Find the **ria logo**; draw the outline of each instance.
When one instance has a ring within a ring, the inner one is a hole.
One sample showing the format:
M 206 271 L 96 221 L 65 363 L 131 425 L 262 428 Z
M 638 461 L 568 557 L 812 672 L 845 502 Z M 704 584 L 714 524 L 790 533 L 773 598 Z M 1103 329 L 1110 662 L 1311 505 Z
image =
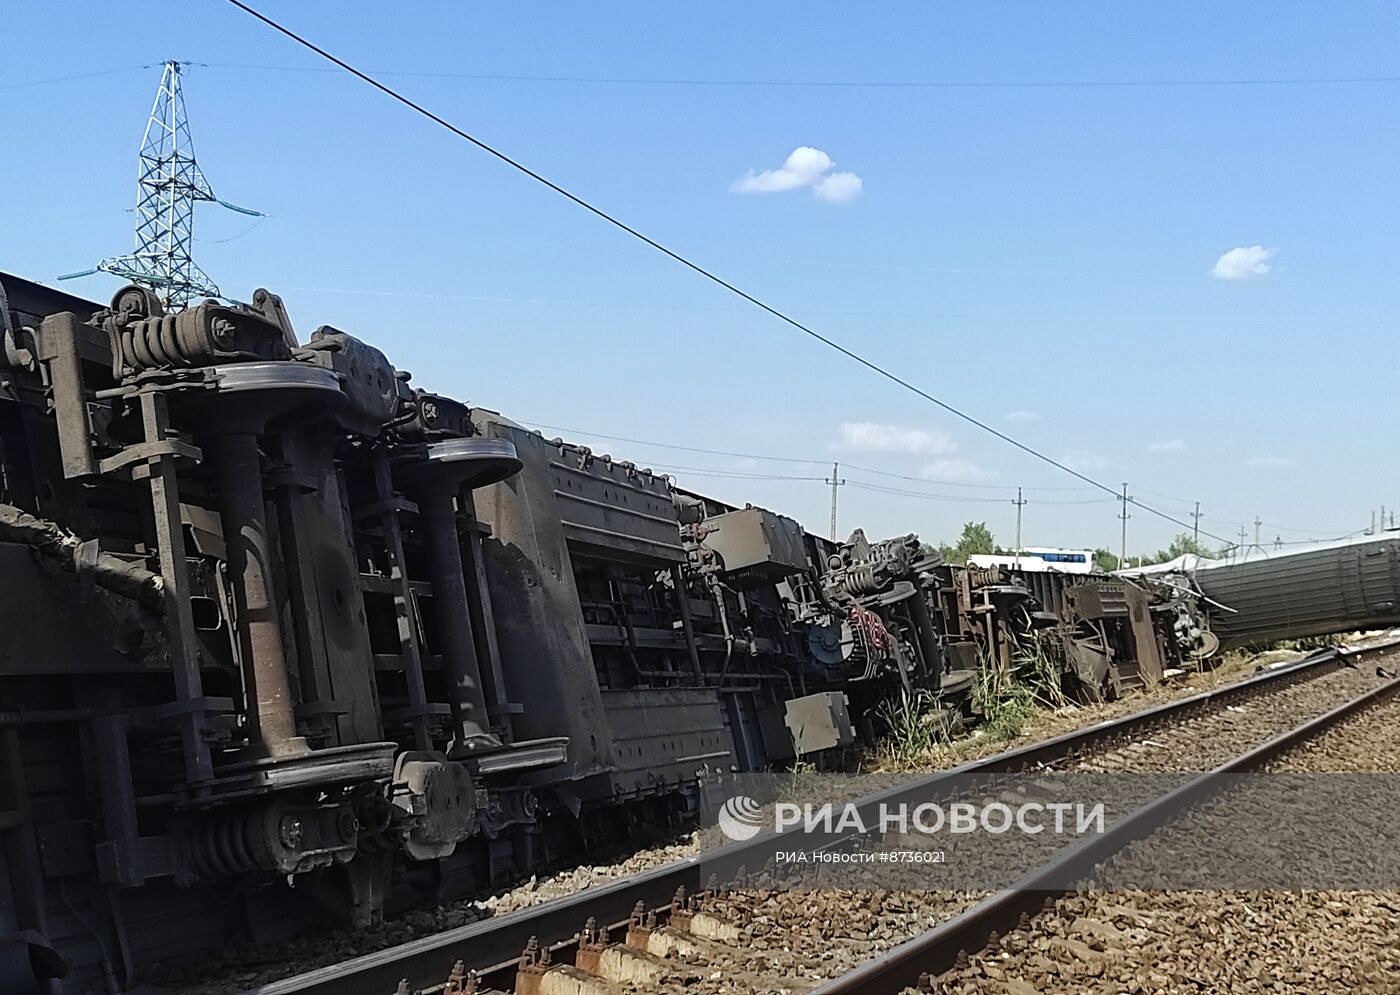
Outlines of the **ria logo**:
M 753 838 L 762 830 L 762 809 L 758 802 L 747 796 L 740 795 L 729 798 L 720 809 L 718 816 L 718 826 L 729 839 L 742 842 Z

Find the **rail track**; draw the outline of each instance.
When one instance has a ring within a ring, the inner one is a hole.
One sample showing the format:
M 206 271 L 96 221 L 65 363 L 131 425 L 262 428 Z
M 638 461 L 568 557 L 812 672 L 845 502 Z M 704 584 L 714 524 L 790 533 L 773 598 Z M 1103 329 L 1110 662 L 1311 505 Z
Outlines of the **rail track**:
M 1357 665 L 1400 645 L 1394 640 L 1354 650 L 1329 650 L 1260 673 L 1250 679 L 996 755 L 866 796 L 854 803 L 863 811 L 924 797 L 967 776 L 1072 769 L 1094 771 L 1203 771 L 1167 797 L 1152 800 L 1087 844 L 1059 854 L 1011 888 L 992 894 L 939 894 L 934 900 L 861 896 L 845 903 L 865 919 L 854 927 L 882 940 L 857 944 L 847 954 L 860 960 L 853 971 L 828 949 L 815 959 L 794 958 L 779 929 L 755 941 L 754 919 L 772 921 L 746 889 L 762 883 L 746 869 L 760 867 L 775 848 L 771 832 L 608 885 L 502 917 L 473 924 L 251 989 L 247 995 L 361 995 L 494 993 L 600 995 L 627 984 L 644 984 L 648 990 L 733 991 L 735 973 L 751 978 L 760 989 L 793 971 L 792 991 L 898 991 L 954 963 L 959 949 L 975 950 L 1044 906 L 1046 879 L 1061 880 L 1070 866 L 1092 867 L 1105 853 L 1151 831 L 1170 811 L 1208 793 L 1213 780 L 1226 769 L 1247 770 L 1396 689 Z M 852 833 L 834 832 L 824 836 L 804 835 L 803 848 L 849 847 Z M 900 943 L 936 921 L 934 930 Z
M 1120 991 L 1246 993 L 1276 991 L 1328 995 L 1396 991 L 1400 970 L 1400 876 L 1393 850 L 1396 783 L 1400 780 L 1400 696 L 1371 706 L 1267 764 L 1268 777 L 1246 776 L 1158 831 L 1118 852 L 1088 880 L 945 974 L 932 986 L 939 995 L 966 995 Z M 1179 869 L 1169 865 L 1178 851 L 1200 854 L 1193 866 Z
M 1316 738 L 1365 709 L 1394 696 L 1400 689 L 1400 679 L 1393 678 L 1240 754 L 1147 803 L 1129 815 L 1111 824 L 1105 833 L 1066 850 L 1024 876 L 1015 886 L 995 893 L 954 918 L 839 977 L 811 990 L 810 995 L 897 995 L 908 990 L 935 991 L 934 977 L 966 963 L 968 954 L 986 949 L 1012 930 L 1025 928 L 1033 917 L 1053 906 L 1053 899 L 1068 892 L 1060 883 L 1070 878 L 1091 879 L 1097 868 L 1132 844 L 1165 827 L 1206 800 L 1229 787 L 1228 775 L 1259 771 L 1284 754 Z

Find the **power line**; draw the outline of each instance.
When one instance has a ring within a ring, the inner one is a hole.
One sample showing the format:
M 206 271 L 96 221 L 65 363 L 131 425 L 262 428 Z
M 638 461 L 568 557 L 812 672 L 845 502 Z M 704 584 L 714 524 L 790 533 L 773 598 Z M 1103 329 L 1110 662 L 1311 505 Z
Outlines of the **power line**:
M 827 459 L 817 460 L 710 449 L 658 442 L 582 430 L 537 422 L 526 422 L 540 428 L 583 436 L 655 447 L 704 454 L 746 459 L 804 464 L 827 463 Z
M 35 80 L 30 80 L 0 85 L 0 91 L 34 87 L 77 80 L 81 80 L 102 77 L 151 68 L 146 66 L 129 66 L 47 79 Z
M 1400 76 L 1274 77 L 1128 80 L 825 80 L 614 77 L 526 74 L 470 73 L 415 70 L 374 70 L 376 75 L 409 78 L 548 83 L 734 88 L 904 89 L 911 90 L 969 89 L 1125 89 L 1387 84 L 1400 83 Z M 210 63 L 207 67 L 251 71 L 323 73 L 335 71 L 324 67 Z
M 1010 497 L 1000 498 L 937 494 L 851 480 L 849 484 L 863 490 L 930 500 L 963 503 L 977 503 L 1001 505 L 1014 502 Z M 1040 500 L 1034 503 L 1038 505 L 1084 505 L 1109 503 L 1113 498 L 1095 498 L 1084 500 Z
M 811 460 L 678 445 L 597 433 L 526 420 L 525 424 L 584 437 L 589 437 L 703 454 L 755 460 L 809 464 L 825 464 L 825 460 Z M 662 462 L 652 464 L 653 468 L 667 472 L 680 471 L 699 476 L 740 479 L 831 482 L 828 477 L 764 473 L 752 471 L 687 466 Z M 898 488 L 852 480 L 850 484 L 864 490 L 949 502 L 1001 504 L 1011 499 L 940 494 Z M 1002 489 L 1001 485 L 962 484 L 957 482 L 938 481 L 892 473 L 849 463 L 840 464 L 849 469 L 928 484 Z M 1108 497 L 1088 500 L 1038 500 L 1036 504 L 1073 505 L 1098 504 L 1108 502 Z M 1064 488 L 1044 488 L 1048 490 L 1068 490 Z M 1085 487 L 1068 489 L 1084 491 Z
M 817 476 L 775 474 L 741 471 L 734 471 L 702 467 L 693 467 L 675 464 L 653 464 L 651 469 L 667 473 L 678 471 L 698 476 L 748 480 L 805 481 L 824 481 L 825 477 Z
M 788 325 L 882 377 L 1018 449 L 1106 493 L 1117 496 L 1114 489 L 1019 441 L 952 405 L 940 399 L 773 307 L 650 237 L 434 113 L 388 86 L 347 63 L 239 0 L 226 1 L 407 107 L 606 222 L 650 246 L 693 272 L 738 296 Z M 1188 525 L 1179 519 L 1138 502 L 1133 502 L 1147 512 L 1187 529 Z M 1205 533 L 1216 539 L 1229 542 L 1223 537 Z
M 526 423 L 542 429 L 567 433 L 578 436 L 702 454 L 763 461 L 809 464 L 826 464 L 830 457 L 812 459 L 711 449 L 613 435 L 526 420 Z M 915 476 L 893 472 L 847 462 L 843 464 L 849 468 L 880 476 L 938 486 L 948 486 L 997 490 L 1010 490 L 1005 485 L 939 480 L 935 478 Z M 1049 492 L 1083 491 L 1085 487 L 1025 487 L 1026 490 Z
M 722 479 L 745 480 L 798 481 L 817 481 L 824 482 L 827 478 L 806 476 L 766 474 L 746 474 L 707 469 L 658 464 L 652 468 L 669 475 L 679 472 L 692 476 Z
M 1365 530 L 1360 530 L 1334 535 L 1335 529 L 1300 528 L 1285 526 L 1265 520 L 1262 524 L 1281 532 L 1287 532 L 1310 537 L 1304 540 L 1287 541 L 1284 545 L 1332 541 L 1349 538 Z M 1208 509 L 1202 510 L 1199 502 L 1195 502 L 1195 511 L 1185 513 L 1187 517 L 1208 519 L 1234 527 L 1247 525 L 1246 517 Z M 1184 498 L 1138 486 L 1137 490 L 1186 506 L 1193 503 Z
M 604 434 L 526 420 L 525 424 L 582 437 L 589 437 L 703 454 L 755 460 L 807 464 L 826 464 L 824 459 L 810 460 L 779 456 L 710 449 Z M 777 474 L 703 467 L 693 467 L 667 463 L 653 463 L 653 468 L 667 472 L 680 471 L 693 475 L 722 478 L 789 481 L 819 481 L 831 483 L 828 477 Z M 867 491 L 956 503 L 1002 504 L 1012 499 L 941 494 L 899 488 L 844 478 L 842 482 Z M 968 484 L 908 476 L 843 462 L 844 468 L 926 484 L 1002 489 L 1002 485 Z M 1112 498 L 1095 498 L 1086 500 L 1037 499 L 1036 504 L 1057 505 L 1086 505 L 1108 503 Z M 1028 490 L 1064 491 L 1069 490 L 1083 491 L 1087 488 L 1024 488 Z
M 849 468 L 886 477 L 926 484 L 984 489 L 1010 490 L 1004 485 L 939 480 L 935 478 L 916 476 L 881 470 L 851 463 L 846 463 Z M 1042 492 L 1077 492 L 1089 489 L 1084 487 L 1067 487 L 1027 486 L 1023 490 Z
M 865 491 L 910 497 L 931 501 L 988 504 L 1006 504 L 1008 499 L 959 495 L 938 494 L 891 487 L 854 480 L 848 480 L 849 485 Z
M 959 320 L 1001 322 L 1016 321 L 1151 323 L 1253 324 L 1270 325 L 1303 324 L 1394 325 L 1394 318 L 1360 316 L 1292 316 L 1270 317 L 1186 315 L 1127 315 L 1039 313 L 1011 314 L 988 312 L 934 312 L 839 310 L 811 308 L 788 308 L 789 313 L 833 317 L 932 320 Z M 709 313 L 747 313 L 747 308 L 647 301 L 593 300 L 460 294 L 434 291 L 387 290 L 362 287 L 316 287 L 284 285 L 283 289 L 315 293 L 438 300 L 455 300 L 494 304 L 657 310 Z M 1036 367 L 1060 365 L 1083 369 L 1085 362 L 1059 363 L 1037 359 L 1019 361 L 999 359 L 961 359 L 957 362 Z M 1305 369 L 1311 372 L 1326 368 L 1312 364 L 1305 367 L 1268 366 L 1261 368 L 1278 370 Z M 1252 371 L 1261 369 L 1257 363 L 1246 367 Z

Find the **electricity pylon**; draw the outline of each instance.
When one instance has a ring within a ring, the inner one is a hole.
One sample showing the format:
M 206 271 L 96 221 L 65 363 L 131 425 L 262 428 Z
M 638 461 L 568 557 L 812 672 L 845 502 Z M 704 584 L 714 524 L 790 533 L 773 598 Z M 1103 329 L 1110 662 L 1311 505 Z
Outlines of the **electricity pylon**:
M 221 296 L 217 285 L 192 259 L 194 206 L 199 201 L 213 201 L 240 213 L 261 217 L 259 213 L 218 200 L 196 161 L 181 89 L 182 63 L 173 60 L 164 63 L 162 75 L 140 150 L 134 252 L 102 260 L 94 270 L 66 275 L 63 279 L 104 271 L 152 288 L 170 310 L 184 308 L 193 296 Z

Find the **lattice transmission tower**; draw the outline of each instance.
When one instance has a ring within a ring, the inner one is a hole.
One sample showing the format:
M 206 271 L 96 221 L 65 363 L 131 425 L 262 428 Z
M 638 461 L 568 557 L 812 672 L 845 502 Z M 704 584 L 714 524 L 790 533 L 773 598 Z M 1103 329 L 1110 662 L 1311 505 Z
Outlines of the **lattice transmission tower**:
M 70 274 L 63 279 L 104 271 L 149 287 L 173 310 L 186 306 L 192 297 L 221 295 L 215 282 L 192 260 L 194 205 L 201 201 L 215 202 L 240 213 L 261 218 L 261 214 L 217 199 L 196 161 L 181 88 L 182 63 L 173 60 L 164 63 L 161 79 L 144 135 L 139 161 L 134 252 L 102 260 L 94 270 Z

